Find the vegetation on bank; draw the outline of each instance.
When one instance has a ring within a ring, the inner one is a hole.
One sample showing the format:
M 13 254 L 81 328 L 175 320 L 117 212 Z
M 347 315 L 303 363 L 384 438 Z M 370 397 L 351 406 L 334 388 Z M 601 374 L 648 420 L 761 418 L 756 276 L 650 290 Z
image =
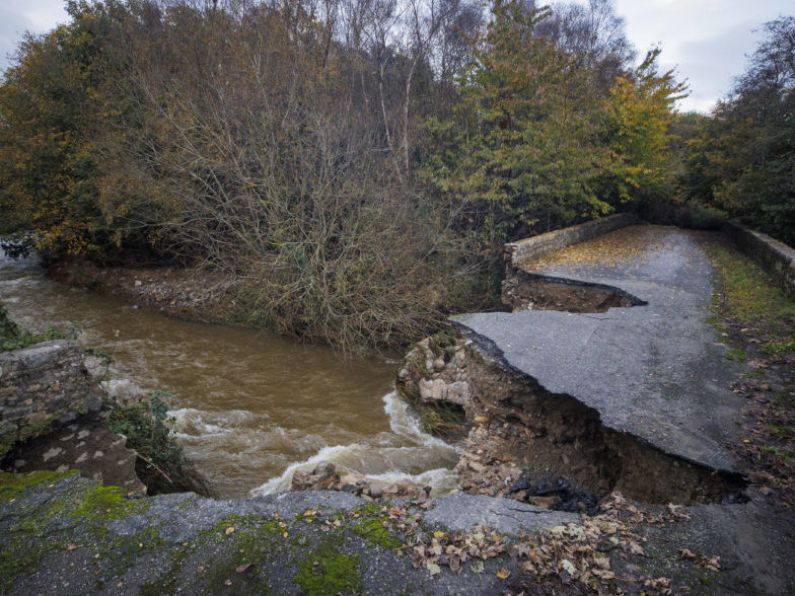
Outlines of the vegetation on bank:
M 765 100 L 791 102 L 790 84 L 758 92 L 753 72 L 713 119 L 677 115 L 672 108 L 685 87 L 658 67 L 659 48 L 637 59 L 609 0 L 558 3 L 548 7 L 517 0 L 495 0 L 485 7 L 474 0 L 413 0 L 405 5 L 382 0 L 300 1 L 74 0 L 67 3 L 71 21 L 40 37 L 27 36 L 0 86 L 0 233 L 16 233 L 16 251 L 29 239 L 52 258 L 85 257 L 99 262 L 202 265 L 240 279 L 236 319 L 352 349 L 399 344 L 437 330 L 448 313 L 485 307 L 495 302 L 502 242 L 636 206 L 679 205 L 712 216 L 748 212 L 747 189 L 760 187 L 715 166 L 731 162 L 736 170 L 749 155 L 723 159 L 704 139 L 719 138 L 705 122 L 729 122 L 723 113 Z M 762 157 L 754 154 L 760 176 L 780 172 L 754 200 L 771 208 L 758 223 L 773 232 L 785 230 L 792 195 L 786 182 L 788 122 L 767 121 L 743 126 L 743 147 L 752 147 L 754 135 L 779 130 Z M 785 18 L 769 28 L 772 41 L 793 27 Z M 772 46 L 770 40 L 755 59 L 759 72 Z
M 731 321 L 747 330 L 752 330 L 756 338 L 763 337 L 764 341 L 759 345 L 763 350 L 773 353 L 795 352 L 795 301 L 786 296 L 771 276 L 747 256 L 740 253 L 735 249 L 716 239 L 704 243 L 716 271 L 718 288 L 715 297 L 714 309 L 716 317 L 715 321 L 720 325 L 721 319 Z
M 742 364 L 744 372 L 733 386 L 733 391 L 748 399 L 746 423 L 741 441 L 735 446 L 742 458 L 749 464 L 750 476 L 766 495 L 774 493 L 791 507 L 795 504 L 795 487 L 791 481 L 795 472 L 795 301 L 787 297 L 770 276 L 755 263 L 722 240 L 713 238 L 704 242 L 716 272 L 716 285 L 713 302 L 713 322 L 729 346 L 725 356 Z
M 185 458 L 181 447 L 170 434 L 170 429 L 167 423 L 167 405 L 156 395 L 152 395 L 149 400 L 126 406 L 114 404 L 107 420 L 107 427 L 113 432 L 123 435 L 127 438 L 126 446 L 136 451 L 138 458 L 136 464 L 136 473 L 140 480 L 146 485 L 148 494 L 154 494 L 191 491 L 207 495 L 210 489 L 202 482 L 199 476 Z
M 38 343 L 55 339 L 63 339 L 68 335 L 63 332 L 54 328 L 50 328 L 39 334 L 33 333 L 28 330 L 21 327 L 9 318 L 8 314 L 4 306 L 0 303 L 0 351 L 8 351 L 20 349 L 31 346 Z
M 199 263 L 242 279 L 237 304 L 241 319 L 349 348 L 392 345 L 427 334 L 450 312 L 478 308 L 494 300 L 503 240 L 608 213 L 634 200 L 660 198 L 671 181 L 665 142 L 674 97 L 682 90 L 669 73 L 657 72 L 655 51 L 638 67 L 609 2 L 541 8 L 516 0 L 497 0 L 485 10 L 475 1 L 416 0 L 403 7 L 390 2 L 212 2 L 142 0 L 70 1 L 70 22 L 41 37 L 27 37 L 0 87 L 0 200 L 6 229 L 31 231 L 39 248 L 55 257 L 83 256 L 104 262 Z
M 131 405 L 123 405 L 113 402 L 106 403 L 110 411 L 105 423 L 110 430 L 126 437 L 126 446 L 137 453 L 136 473 L 141 481 L 145 484 L 150 495 L 185 491 L 193 491 L 207 496 L 209 489 L 184 456 L 182 448 L 170 434 L 167 417 L 167 406 L 156 392 L 150 398 Z M 42 334 L 35 334 L 21 327 L 9 318 L 4 306 L 0 303 L 0 351 L 8 351 L 28 347 L 41 342 L 66 337 L 63 333 L 50 329 Z M 19 436 L 14 434 L 1 440 L 0 458 L 5 457 Z M 49 423 L 30 430 L 29 437 L 35 437 L 51 430 Z M 107 366 L 111 358 L 101 350 L 85 350 L 103 360 Z M 0 488 L 0 497 L 4 495 L 5 488 Z M 108 499 L 114 496 L 108 492 Z M 37 477 L 31 476 L 31 482 Z

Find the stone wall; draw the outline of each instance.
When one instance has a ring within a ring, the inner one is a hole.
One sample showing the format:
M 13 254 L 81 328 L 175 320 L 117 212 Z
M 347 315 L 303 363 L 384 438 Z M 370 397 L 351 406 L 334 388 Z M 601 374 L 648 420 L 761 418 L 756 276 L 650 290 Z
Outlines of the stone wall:
M 570 227 L 535 236 L 515 242 L 506 244 L 504 248 L 504 258 L 509 271 L 518 267 L 523 263 L 546 252 L 559 249 L 597 237 L 640 221 L 634 214 L 618 214 Z
M 29 348 L 7 352 L 0 352 L 0 460 L 13 444 L 34 437 L 56 422 L 63 423 L 68 422 L 89 411 L 97 411 L 101 406 L 101 399 L 95 388 L 95 384 L 84 365 L 81 352 L 75 344 L 69 341 L 57 340 L 38 344 Z
M 762 233 L 750 229 L 738 223 L 730 222 L 724 225 L 724 232 L 730 236 L 737 246 L 757 262 L 772 275 L 777 282 L 789 296 L 795 297 L 795 249 L 788 246 Z

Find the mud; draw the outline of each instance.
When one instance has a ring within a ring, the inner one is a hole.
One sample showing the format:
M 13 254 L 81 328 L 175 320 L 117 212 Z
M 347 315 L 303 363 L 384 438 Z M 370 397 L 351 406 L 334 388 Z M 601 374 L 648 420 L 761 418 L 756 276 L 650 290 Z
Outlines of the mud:
M 409 357 L 398 381 L 399 390 L 423 410 L 444 410 L 451 406 L 443 399 L 422 399 L 419 387 L 429 383 L 465 384 L 466 403 L 458 404 L 470 429 L 456 471 L 459 476 L 459 486 L 464 492 L 494 496 L 508 496 L 541 507 L 588 511 L 595 501 L 616 490 L 631 498 L 652 503 L 715 503 L 742 500 L 738 493 L 747 485 L 740 475 L 715 470 L 666 453 L 629 434 L 617 432 L 604 426 L 597 411 L 570 396 L 548 392 L 533 379 L 509 366 L 470 333 L 441 351 L 454 354 L 443 366 L 438 358 L 430 369 L 415 352 Z M 545 494 L 537 486 L 558 482 L 561 478 L 567 490 Z
M 601 313 L 615 307 L 625 307 L 642 306 L 647 303 L 618 288 L 600 284 L 592 284 L 534 274 L 519 270 L 511 271 L 502 284 L 502 302 L 513 311 L 533 309 L 538 310 L 554 310 L 577 313 Z

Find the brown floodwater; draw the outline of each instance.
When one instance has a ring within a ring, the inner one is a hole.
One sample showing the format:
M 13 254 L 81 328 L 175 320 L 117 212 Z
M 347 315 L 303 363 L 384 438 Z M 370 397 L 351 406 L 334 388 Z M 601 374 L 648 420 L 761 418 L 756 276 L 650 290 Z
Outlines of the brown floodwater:
M 49 326 L 75 330 L 81 345 L 102 349 L 113 358 L 108 385 L 111 391 L 123 392 L 131 382 L 149 391 L 165 391 L 172 419 L 172 431 L 187 455 L 220 497 L 238 497 L 286 490 L 295 467 L 311 466 L 320 461 L 331 461 L 375 477 L 394 478 L 417 476 L 440 492 L 450 486 L 456 456 L 453 448 L 421 431 L 412 410 L 391 390 L 397 363 L 383 357 L 347 358 L 327 347 L 306 345 L 267 332 L 178 320 L 150 308 L 141 308 L 83 289 L 64 286 L 48 278 L 34 259 L 12 261 L 0 252 L 0 299 L 17 322 L 38 332 Z

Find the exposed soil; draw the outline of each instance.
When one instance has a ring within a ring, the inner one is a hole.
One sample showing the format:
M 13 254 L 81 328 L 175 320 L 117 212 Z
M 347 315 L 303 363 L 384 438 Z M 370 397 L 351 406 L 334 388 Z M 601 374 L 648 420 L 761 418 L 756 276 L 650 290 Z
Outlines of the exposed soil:
M 614 307 L 622 307 L 643 306 L 645 302 L 619 289 L 603 285 L 580 283 L 569 280 L 559 279 L 533 274 L 520 270 L 513 270 L 502 283 L 502 302 L 514 311 L 531 309 L 544 310 L 554 310 L 577 313 L 600 313 Z
M 608 429 L 602 425 L 598 412 L 570 396 L 549 393 L 533 379 L 512 369 L 489 351 L 487 346 L 478 346 L 478 338 L 468 336 L 464 339 L 449 337 L 421 342 L 409 355 L 397 383 L 401 392 L 417 405 L 428 430 L 438 432 L 436 421 L 447 437 L 452 427 L 469 430 L 463 445 L 464 451 L 456 468 L 461 489 L 470 493 L 494 496 L 509 496 L 541 507 L 588 511 L 597 500 L 614 491 L 620 491 L 630 498 L 653 503 L 708 503 L 743 500 L 740 492 L 746 483 L 740 476 L 716 471 L 663 452 L 633 436 Z M 453 404 L 461 415 L 454 421 L 447 415 Z M 540 486 L 560 486 L 561 481 L 566 490 L 539 490 Z
M 475 462 L 498 471 L 508 464 L 521 471 L 521 477 L 532 483 L 563 478 L 574 487 L 600 497 L 617 490 L 634 499 L 656 503 L 690 503 L 721 502 L 746 484 L 739 476 L 718 472 L 664 453 L 632 436 L 615 432 L 602 426 L 597 412 L 569 396 L 549 393 L 532 380 L 506 368 L 500 361 L 481 350 L 470 349 L 469 377 L 472 391 L 487 421 L 475 427 L 468 437 L 468 449 L 459 467 L 462 473 L 462 487 L 473 492 L 504 495 L 508 493 L 517 476 L 481 479 L 467 472 Z M 512 495 L 521 499 L 531 494 L 522 495 L 520 490 Z

